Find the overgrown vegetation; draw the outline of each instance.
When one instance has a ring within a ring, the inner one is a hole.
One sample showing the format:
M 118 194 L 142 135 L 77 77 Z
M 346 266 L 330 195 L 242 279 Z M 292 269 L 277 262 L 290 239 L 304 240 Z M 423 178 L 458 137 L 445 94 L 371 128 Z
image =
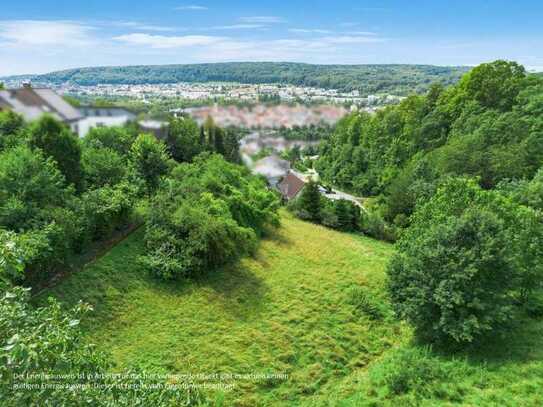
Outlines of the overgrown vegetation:
M 194 159 L 192 146 L 177 143 L 177 138 L 185 136 L 183 130 L 173 132 L 166 144 L 147 134 L 138 134 L 135 126 L 92 129 L 82 141 L 63 124 L 47 114 L 33 123 L 26 123 L 13 113 L 0 111 L 0 354 L 1 404 L 8 406 L 31 405 L 195 405 L 201 401 L 198 391 L 191 388 L 184 379 L 171 382 L 159 376 L 149 379 L 143 371 L 124 371 L 121 376 L 111 376 L 109 356 L 81 343 L 78 314 L 91 309 L 81 303 L 71 310 L 64 310 L 55 302 L 36 308 L 29 304 L 29 293 L 18 285 L 30 286 L 36 289 L 48 284 L 70 269 L 72 259 L 92 249 L 94 242 L 106 241 L 119 231 L 142 221 L 134 218 L 135 206 L 155 195 L 164 178 L 173 173 L 168 186 L 180 181 L 190 164 L 182 168 L 171 157 L 168 150 L 175 150 L 180 161 Z M 269 200 L 270 208 L 260 207 L 251 212 L 250 205 L 265 200 L 264 186 L 247 181 L 248 188 L 239 190 L 237 195 L 232 185 L 227 185 L 233 214 L 255 224 L 239 226 L 241 233 L 256 245 L 256 228 L 266 221 L 278 221 L 270 211 L 269 218 L 263 219 L 267 209 L 272 211 L 273 201 Z M 222 151 L 229 159 L 237 157 L 237 143 L 232 143 L 227 150 L 224 143 L 217 141 L 222 131 L 211 123 L 201 130 L 204 138 L 197 140 L 203 151 Z M 214 235 L 216 228 L 209 233 L 215 244 L 206 251 L 194 245 L 197 251 L 182 253 L 180 261 L 188 265 L 183 271 L 195 271 L 197 261 L 209 266 L 207 257 L 216 255 L 215 250 L 228 243 L 224 236 Z M 197 172 L 209 165 L 224 176 L 236 177 L 244 172 L 236 164 L 228 164 L 223 158 L 202 156 L 193 170 Z M 223 203 L 212 197 L 211 185 L 200 184 L 198 191 L 193 191 L 192 200 L 202 202 L 201 207 L 212 215 Z M 236 241 L 225 257 L 230 261 L 234 260 L 239 248 Z M 184 119 L 183 126 L 193 131 L 192 120 Z M 192 219 L 200 222 L 206 220 L 196 215 Z M 187 199 L 185 207 L 195 210 Z M 192 232 L 202 232 L 184 224 Z M 196 187 L 187 180 L 186 188 Z M 207 205 L 213 200 L 214 208 Z
M 258 237 L 264 234 L 266 227 L 278 226 L 279 220 L 276 212 L 279 204 L 276 195 L 266 189 L 264 182 L 259 178 L 252 176 L 247 169 L 227 162 L 219 155 L 209 157 L 205 156 L 198 157 L 192 164 L 186 164 L 176 167 L 169 178 L 165 181 L 152 201 L 146 225 L 146 244 L 149 252 L 142 258 L 143 263 L 155 274 L 165 279 L 182 278 L 205 272 L 236 261 L 242 255 L 253 253 L 256 247 Z

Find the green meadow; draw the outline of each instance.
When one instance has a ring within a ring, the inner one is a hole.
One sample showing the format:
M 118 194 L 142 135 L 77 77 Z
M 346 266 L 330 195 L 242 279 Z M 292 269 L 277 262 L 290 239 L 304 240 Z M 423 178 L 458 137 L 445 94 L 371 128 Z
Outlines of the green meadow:
M 515 335 L 493 338 L 482 346 L 451 355 L 446 350 L 424 347 L 415 342 L 407 325 L 395 319 L 386 296 L 386 264 L 393 251 L 392 245 L 356 235 L 342 233 L 298 220 L 283 210 L 281 228 L 262 241 L 256 255 L 224 269 L 213 271 L 188 282 L 162 282 L 148 275 L 138 264 L 137 257 L 144 252 L 143 229 L 139 229 L 104 255 L 44 294 L 56 297 L 68 306 L 82 300 L 94 305 L 94 312 L 82 323 L 86 339 L 112 355 L 116 369 L 136 367 L 163 373 L 192 374 L 196 384 L 216 384 L 202 389 L 211 405 L 267 406 L 282 405 L 341 406 L 379 405 L 487 405 L 534 406 L 543 405 L 543 321 L 522 316 L 511 330 Z

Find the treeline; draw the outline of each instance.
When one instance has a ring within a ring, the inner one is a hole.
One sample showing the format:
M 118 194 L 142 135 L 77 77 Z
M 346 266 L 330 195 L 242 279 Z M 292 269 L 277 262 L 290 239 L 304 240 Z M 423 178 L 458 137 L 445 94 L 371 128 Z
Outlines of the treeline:
M 355 232 L 364 230 L 363 218 L 361 216 L 361 211 L 359 206 L 350 201 L 344 199 L 336 200 L 329 199 L 322 195 L 318 183 L 310 180 L 304 187 L 299 196 L 294 200 L 288 203 L 288 209 L 295 214 L 298 218 L 325 226 L 330 228 L 347 232 Z
M 432 341 L 472 342 L 507 326 L 523 311 L 533 315 L 543 314 L 541 295 L 543 274 L 543 78 L 526 74 L 523 67 L 513 62 L 497 61 L 478 66 L 464 76 L 457 85 L 446 88 L 434 84 L 426 96 L 411 96 L 397 106 L 389 107 L 372 115 L 357 112 L 344 119 L 330 138 L 323 141 L 317 168 L 326 181 L 371 198 L 368 208 L 374 235 L 392 240 L 398 239 L 398 251 L 389 266 L 389 291 L 398 315 L 412 323 L 418 335 Z
M 294 126 L 289 128 L 285 127 L 281 127 L 275 131 L 275 134 L 280 137 L 283 137 L 287 140 L 291 140 L 298 141 L 298 140 L 311 142 L 315 141 L 319 141 L 327 137 L 332 133 L 334 126 L 323 122 L 317 125 L 313 124 L 305 126 Z
M 435 84 L 426 96 L 410 96 L 399 105 L 386 108 L 374 114 L 354 113 L 342 120 L 331 137 L 323 142 L 320 159 L 316 165 L 323 179 L 362 196 L 375 196 L 385 220 L 401 227 L 406 226 L 418 200 L 430 198 L 441 179 L 451 175 L 477 177 L 482 188 L 492 189 L 509 180 L 531 179 L 540 168 L 543 158 L 543 149 L 541 109 L 542 79 L 525 73 L 524 68 L 514 63 L 499 61 L 491 64 L 483 64 L 464 76 L 458 85 L 445 88 Z
M 112 84 L 134 84 L 220 81 L 258 84 L 269 83 L 291 84 L 349 91 L 358 90 L 364 95 L 380 93 L 401 95 L 426 91 L 431 83 L 439 82 L 445 85 L 454 83 L 469 69 L 465 67 L 442 67 L 426 65 L 314 65 L 298 63 L 254 62 L 242 62 L 240 63 L 226 63 L 179 65 L 107 67 L 79 68 L 33 76 L 32 81 L 60 84 L 69 82 L 81 85 Z

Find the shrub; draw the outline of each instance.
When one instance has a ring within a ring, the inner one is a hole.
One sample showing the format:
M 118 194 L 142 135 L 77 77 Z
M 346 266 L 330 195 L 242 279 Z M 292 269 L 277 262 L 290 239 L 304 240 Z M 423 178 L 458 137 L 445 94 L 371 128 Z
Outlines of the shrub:
M 85 192 L 81 197 L 80 203 L 81 207 L 82 215 L 85 219 L 90 237 L 95 240 L 99 240 L 111 235 L 114 230 L 119 228 L 128 224 L 130 216 L 136 200 L 137 189 L 132 185 L 126 182 L 122 182 L 113 186 L 106 186 Z
M 382 320 L 388 313 L 387 308 L 382 299 L 376 293 L 372 292 L 367 288 L 362 286 L 352 286 L 347 292 L 347 302 L 355 308 L 357 312 L 359 312 L 365 315 L 372 320 Z
M 146 237 L 147 248 L 151 254 L 143 257 L 143 263 L 151 269 L 157 276 L 166 279 L 189 277 L 201 272 L 234 262 L 241 256 L 253 252 L 256 242 L 255 232 L 249 228 L 240 226 L 232 217 L 225 202 L 212 197 L 210 193 L 204 193 L 199 200 L 183 202 L 169 217 L 163 218 L 164 214 L 160 214 L 160 218 L 153 222 L 148 226 Z
M 396 235 L 394 230 L 392 226 L 388 225 L 380 214 L 377 210 L 370 210 L 363 213 L 361 221 L 361 229 L 363 233 L 376 239 L 381 240 L 392 242 L 396 240 Z
M 267 190 L 264 183 L 258 178 L 251 176 L 245 168 L 227 162 L 218 155 L 206 156 L 196 158 L 194 164 L 181 164 L 173 170 L 170 178 L 164 181 L 152 202 L 147 218 L 145 239 L 147 247 L 147 254 L 141 258 L 141 262 L 154 274 L 165 279 L 186 278 L 236 261 L 239 257 L 253 252 L 256 246 L 258 236 L 262 235 L 268 226 L 275 226 L 279 223 L 277 215 L 278 201 L 274 194 Z
M 445 361 L 433 356 L 429 348 L 403 348 L 394 351 L 386 357 L 377 365 L 370 370 L 369 376 L 372 389 L 379 388 L 384 388 L 383 398 L 395 400 L 400 405 L 420 405 L 422 400 L 444 400 L 456 402 L 461 402 L 466 389 L 457 383 L 466 376 L 466 369 L 470 368 L 460 361 Z

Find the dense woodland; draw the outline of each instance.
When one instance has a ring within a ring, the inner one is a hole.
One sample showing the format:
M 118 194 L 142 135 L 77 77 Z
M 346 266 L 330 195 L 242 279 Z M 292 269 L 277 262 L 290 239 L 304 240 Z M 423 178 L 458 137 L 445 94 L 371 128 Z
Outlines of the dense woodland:
M 377 237 L 397 241 L 398 253 L 389 264 L 390 294 L 398 315 L 410 321 L 420 336 L 432 341 L 472 342 L 505 327 L 515 317 L 515 305 L 522 304 L 536 313 L 543 312 L 543 304 L 538 296 L 543 280 L 543 217 L 542 213 L 543 171 L 543 79 L 527 74 L 522 66 L 512 62 L 497 61 L 478 66 L 464 76 L 458 84 L 447 88 L 435 84 L 426 96 L 411 96 L 397 106 L 385 108 L 374 115 L 355 113 L 345 118 L 330 138 L 323 142 L 317 167 L 326 181 L 368 197 L 367 232 Z
M 382 94 L 406 95 L 413 92 L 425 92 L 431 83 L 438 82 L 446 85 L 455 83 L 468 68 L 462 67 L 443 67 L 424 65 L 316 65 L 296 63 L 256 62 L 243 62 L 241 63 L 227 63 L 175 65 L 80 68 L 33 76 L 31 79 L 35 82 L 45 82 L 57 84 L 72 83 L 80 85 L 117 84 L 171 83 L 184 82 L 235 82 L 255 84 L 270 83 L 278 83 L 335 89 L 346 91 L 358 90 L 363 95 L 384 93 Z

